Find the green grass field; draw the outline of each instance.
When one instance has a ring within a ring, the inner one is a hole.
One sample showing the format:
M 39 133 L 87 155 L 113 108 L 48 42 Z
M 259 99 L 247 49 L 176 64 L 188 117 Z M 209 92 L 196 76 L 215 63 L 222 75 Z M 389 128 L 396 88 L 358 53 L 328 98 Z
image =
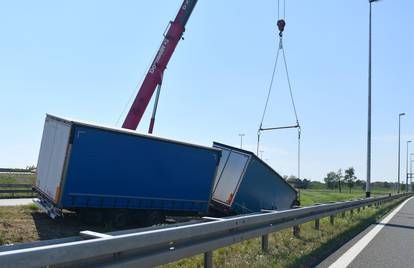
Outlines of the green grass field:
M 0 173 L 0 184 L 20 184 L 18 183 L 27 184 L 34 184 L 35 182 L 36 175 L 34 174 L 27 174 L 9 173 Z
M 35 182 L 36 175 L 34 174 L 26 174 L 6 173 L 0 173 L 0 184 L 32 184 L 32 186 Z M 33 197 L 33 193 L 0 193 L 0 198 L 16 198 L 29 197 Z M 18 187 L 16 188 L 12 188 L 8 187 L 6 188 L 2 188 L 0 187 L 1 190 L 6 190 L 19 189 Z
M 346 187 L 340 194 L 338 190 L 318 189 L 303 189 L 299 190 L 301 205 L 306 206 L 311 205 L 317 203 L 326 203 L 336 201 L 344 201 L 362 198 L 366 197 L 365 196 L 365 192 L 361 189 L 353 189 L 350 194 L 349 191 Z M 372 196 L 388 195 L 389 193 L 393 193 L 391 189 L 380 188 L 378 189 L 372 189 Z

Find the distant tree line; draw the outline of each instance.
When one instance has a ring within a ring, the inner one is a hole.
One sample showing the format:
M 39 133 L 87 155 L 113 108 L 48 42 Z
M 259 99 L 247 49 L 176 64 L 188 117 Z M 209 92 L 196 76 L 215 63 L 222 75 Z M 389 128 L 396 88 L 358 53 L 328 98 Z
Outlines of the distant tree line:
M 288 176 L 286 175 L 282 177 L 289 183 L 289 184 L 298 189 L 321 189 L 325 188 L 325 184 L 323 182 L 317 181 L 312 181 L 308 179 L 304 178 L 305 179 L 300 179 L 293 175 Z
M 348 187 L 350 193 L 352 189 L 352 188 L 357 187 L 365 186 L 365 182 L 356 178 L 355 174 L 355 170 L 353 167 L 349 167 L 349 168 L 345 170 L 344 175 L 342 173 L 342 168 L 337 171 L 332 171 L 328 173 L 324 179 L 325 184 L 327 189 L 333 189 L 338 188 L 339 192 L 342 192 L 342 188 L 345 186 Z
M 0 172 L 6 173 L 10 173 L 27 172 L 32 172 L 32 173 L 36 172 L 36 166 L 34 165 L 30 165 L 32 166 L 26 166 L 26 168 L 0 168 Z
M 290 184 L 294 187 L 300 189 L 305 189 L 310 188 L 312 181 L 311 181 L 307 179 L 302 179 L 302 180 L 293 175 L 289 175 L 291 176 L 284 176 L 284 179 Z
M 334 190 L 337 189 L 340 193 L 346 188 L 350 192 L 354 189 L 365 189 L 366 185 L 366 181 L 358 179 L 355 174 L 355 169 L 352 167 L 350 167 L 343 172 L 342 169 L 336 171 L 332 171 L 328 172 L 324 179 L 324 182 L 318 181 L 312 181 L 306 178 L 302 179 L 298 178 L 294 175 L 286 176 L 288 175 L 282 176 L 286 181 L 294 187 L 298 189 L 323 189 L 325 188 Z M 397 189 L 397 184 L 395 183 L 384 181 L 379 181 L 371 183 L 372 188 L 378 188 L 394 190 Z M 401 183 L 401 191 L 405 191 L 405 184 Z

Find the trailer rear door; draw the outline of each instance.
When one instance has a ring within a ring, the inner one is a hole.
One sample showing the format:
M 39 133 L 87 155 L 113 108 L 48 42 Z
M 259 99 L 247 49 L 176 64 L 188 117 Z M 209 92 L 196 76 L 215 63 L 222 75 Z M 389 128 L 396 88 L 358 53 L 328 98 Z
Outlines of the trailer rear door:
M 66 154 L 68 147 L 71 125 L 63 121 L 54 119 L 54 117 L 46 117 L 38 160 L 37 171 L 37 187 L 51 199 L 58 203 L 58 199 L 60 191 L 60 183 L 62 179 Z
M 213 199 L 228 206 L 231 206 L 240 184 L 250 157 L 249 155 L 244 153 L 235 151 L 215 145 L 215 147 L 222 149 L 222 155 L 215 180 L 213 196 Z

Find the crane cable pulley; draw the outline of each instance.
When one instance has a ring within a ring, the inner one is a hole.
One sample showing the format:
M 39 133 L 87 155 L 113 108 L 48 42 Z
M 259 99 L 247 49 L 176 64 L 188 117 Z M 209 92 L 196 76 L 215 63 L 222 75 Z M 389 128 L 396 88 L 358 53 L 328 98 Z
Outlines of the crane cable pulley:
M 296 128 L 298 136 L 298 173 L 298 178 L 300 178 L 300 164 L 301 142 L 301 129 L 294 100 L 293 95 L 287 63 L 284 49 L 283 44 L 283 33 L 286 25 L 285 16 L 286 4 L 286 0 L 284 0 L 283 7 L 283 18 L 280 17 L 280 0 L 278 0 L 278 18 L 277 25 L 279 32 L 279 44 L 276 56 L 271 79 L 265 104 L 261 120 L 257 134 L 257 155 L 259 155 L 260 136 L 262 131 L 279 130 L 285 129 Z M 296 125 L 283 126 L 264 128 L 263 123 L 266 113 L 270 96 L 275 78 L 277 65 L 280 51 L 282 52 L 284 67 L 288 84 L 291 101 L 296 120 Z

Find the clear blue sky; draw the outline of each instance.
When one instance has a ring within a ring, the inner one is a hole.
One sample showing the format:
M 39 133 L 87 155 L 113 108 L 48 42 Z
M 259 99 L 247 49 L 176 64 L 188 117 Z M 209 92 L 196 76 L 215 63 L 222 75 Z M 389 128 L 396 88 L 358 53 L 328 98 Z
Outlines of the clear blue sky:
M 162 34 L 169 20 L 173 19 L 182 0 L 126 1 L 97 1 L 3 1 L 0 8 L 0 126 L 0 167 L 21 167 L 36 163 L 41 137 L 44 117 L 46 113 L 80 119 L 108 125 L 120 125 L 125 115 L 124 108 L 140 82 L 161 41 Z M 238 133 L 246 133 L 244 143 L 248 149 L 255 150 L 256 134 L 264 103 L 277 45 L 277 0 L 247 1 L 200 0 L 187 26 L 184 40 L 179 45 L 166 71 L 155 130 L 156 135 L 207 145 L 217 141 L 239 146 Z M 309 1 L 287 0 L 285 45 L 299 116 L 303 129 L 302 176 L 319 181 L 328 171 L 355 166 L 358 178 L 364 179 L 366 162 L 367 67 L 368 1 Z M 375 4 L 373 15 L 373 180 L 395 180 L 397 171 L 397 146 L 398 112 L 406 112 L 402 130 L 402 173 L 405 173 L 405 140 L 414 137 L 413 79 L 414 61 L 413 14 L 414 2 L 407 0 L 385 0 Z M 263 134 L 263 156 L 280 174 L 296 174 L 296 131 Z M 270 126 L 294 122 L 285 79 L 279 65 L 276 84 L 270 101 L 265 125 Z M 148 114 L 138 131 L 146 132 L 148 124 Z

